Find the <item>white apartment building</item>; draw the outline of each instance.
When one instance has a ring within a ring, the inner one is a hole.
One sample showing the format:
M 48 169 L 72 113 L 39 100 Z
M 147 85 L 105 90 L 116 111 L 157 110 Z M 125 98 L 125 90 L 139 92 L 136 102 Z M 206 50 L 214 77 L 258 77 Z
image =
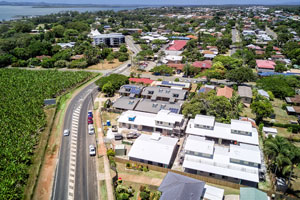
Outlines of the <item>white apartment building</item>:
M 120 33 L 116 33 L 104 34 L 98 33 L 100 32 L 96 30 L 92 30 L 90 34 L 89 33 L 89 37 L 93 39 L 93 40 L 92 44 L 95 45 L 105 44 L 109 46 L 119 46 L 123 43 L 125 43 L 125 36 Z
M 212 140 L 219 144 L 229 145 L 230 144 L 237 144 L 242 143 L 254 145 L 259 145 L 258 134 L 257 129 L 252 127 L 251 123 L 247 121 L 231 120 L 231 124 L 227 124 L 215 122 L 215 117 L 213 116 L 200 115 L 196 115 L 195 119 L 190 119 L 187 126 L 186 131 L 187 134 L 192 135 L 200 136 L 204 137 L 209 140 Z
M 158 132 L 163 134 L 164 135 L 171 135 L 182 136 L 184 133 L 185 126 L 187 121 L 185 120 L 183 115 L 174 113 L 169 110 L 160 110 L 157 114 L 134 111 L 129 110 L 127 111 L 122 113 L 118 120 L 119 127 L 121 128 L 134 129 L 139 131 L 154 132 Z
M 213 177 L 245 185 L 256 186 L 259 181 L 259 171 L 261 163 L 261 156 L 259 147 L 255 145 L 243 144 L 235 145 L 231 144 L 227 146 L 217 144 L 213 141 L 207 140 L 203 137 L 191 135 L 186 138 L 184 150 L 185 155 L 183 165 L 185 172 Z

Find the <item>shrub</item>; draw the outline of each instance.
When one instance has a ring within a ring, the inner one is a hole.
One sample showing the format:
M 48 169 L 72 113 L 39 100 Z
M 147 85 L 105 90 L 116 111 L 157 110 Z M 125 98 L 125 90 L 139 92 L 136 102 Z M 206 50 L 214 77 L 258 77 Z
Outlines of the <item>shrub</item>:
M 175 82 L 179 82 L 179 78 L 175 78 L 174 82 L 175 80 Z
M 282 104 L 282 107 L 280 107 L 284 110 L 286 110 L 287 104 L 286 103 Z
M 293 128 L 292 127 L 288 127 L 287 130 L 288 132 L 292 132 Z
M 109 149 L 108 151 L 107 149 L 107 156 L 110 157 L 114 157 L 115 155 L 115 151 L 113 149 Z
M 144 165 L 143 170 L 144 172 L 148 172 L 149 171 L 148 166 L 145 167 Z
M 126 168 L 131 168 L 131 165 L 128 161 L 126 164 Z

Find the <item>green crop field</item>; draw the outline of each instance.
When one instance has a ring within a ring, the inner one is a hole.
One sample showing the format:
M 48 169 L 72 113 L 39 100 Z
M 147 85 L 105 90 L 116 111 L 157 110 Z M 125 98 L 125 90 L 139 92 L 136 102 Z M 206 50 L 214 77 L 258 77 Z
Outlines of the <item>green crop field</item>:
M 93 76 L 90 72 L 60 72 L 55 70 L 47 71 L 33 71 L 17 69 L 1 69 L 0 72 L 0 199 L 23 199 L 23 195 L 24 187 L 29 176 L 28 169 L 32 162 L 31 158 L 34 152 L 34 148 L 39 139 L 39 135 L 46 123 L 43 109 L 44 99 L 56 97 L 65 91 L 71 88 Z

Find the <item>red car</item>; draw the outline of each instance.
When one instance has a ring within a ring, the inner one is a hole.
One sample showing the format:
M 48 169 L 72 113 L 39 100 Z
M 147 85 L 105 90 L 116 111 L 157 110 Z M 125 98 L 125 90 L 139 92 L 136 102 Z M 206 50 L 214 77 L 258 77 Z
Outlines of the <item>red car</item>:
M 93 120 L 93 117 L 92 116 L 88 116 L 88 120 Z
M 93 124 L 93 120 L 92 119 L 88 119 L 88 124 Z

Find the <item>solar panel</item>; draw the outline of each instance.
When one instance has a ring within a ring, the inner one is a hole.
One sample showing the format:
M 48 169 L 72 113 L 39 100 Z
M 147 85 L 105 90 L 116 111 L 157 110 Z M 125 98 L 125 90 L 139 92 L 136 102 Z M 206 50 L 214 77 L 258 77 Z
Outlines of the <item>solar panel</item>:
M 179 109 L 175 108 L 169 108 L 170 111 L 174 113 L 178 113 Z

